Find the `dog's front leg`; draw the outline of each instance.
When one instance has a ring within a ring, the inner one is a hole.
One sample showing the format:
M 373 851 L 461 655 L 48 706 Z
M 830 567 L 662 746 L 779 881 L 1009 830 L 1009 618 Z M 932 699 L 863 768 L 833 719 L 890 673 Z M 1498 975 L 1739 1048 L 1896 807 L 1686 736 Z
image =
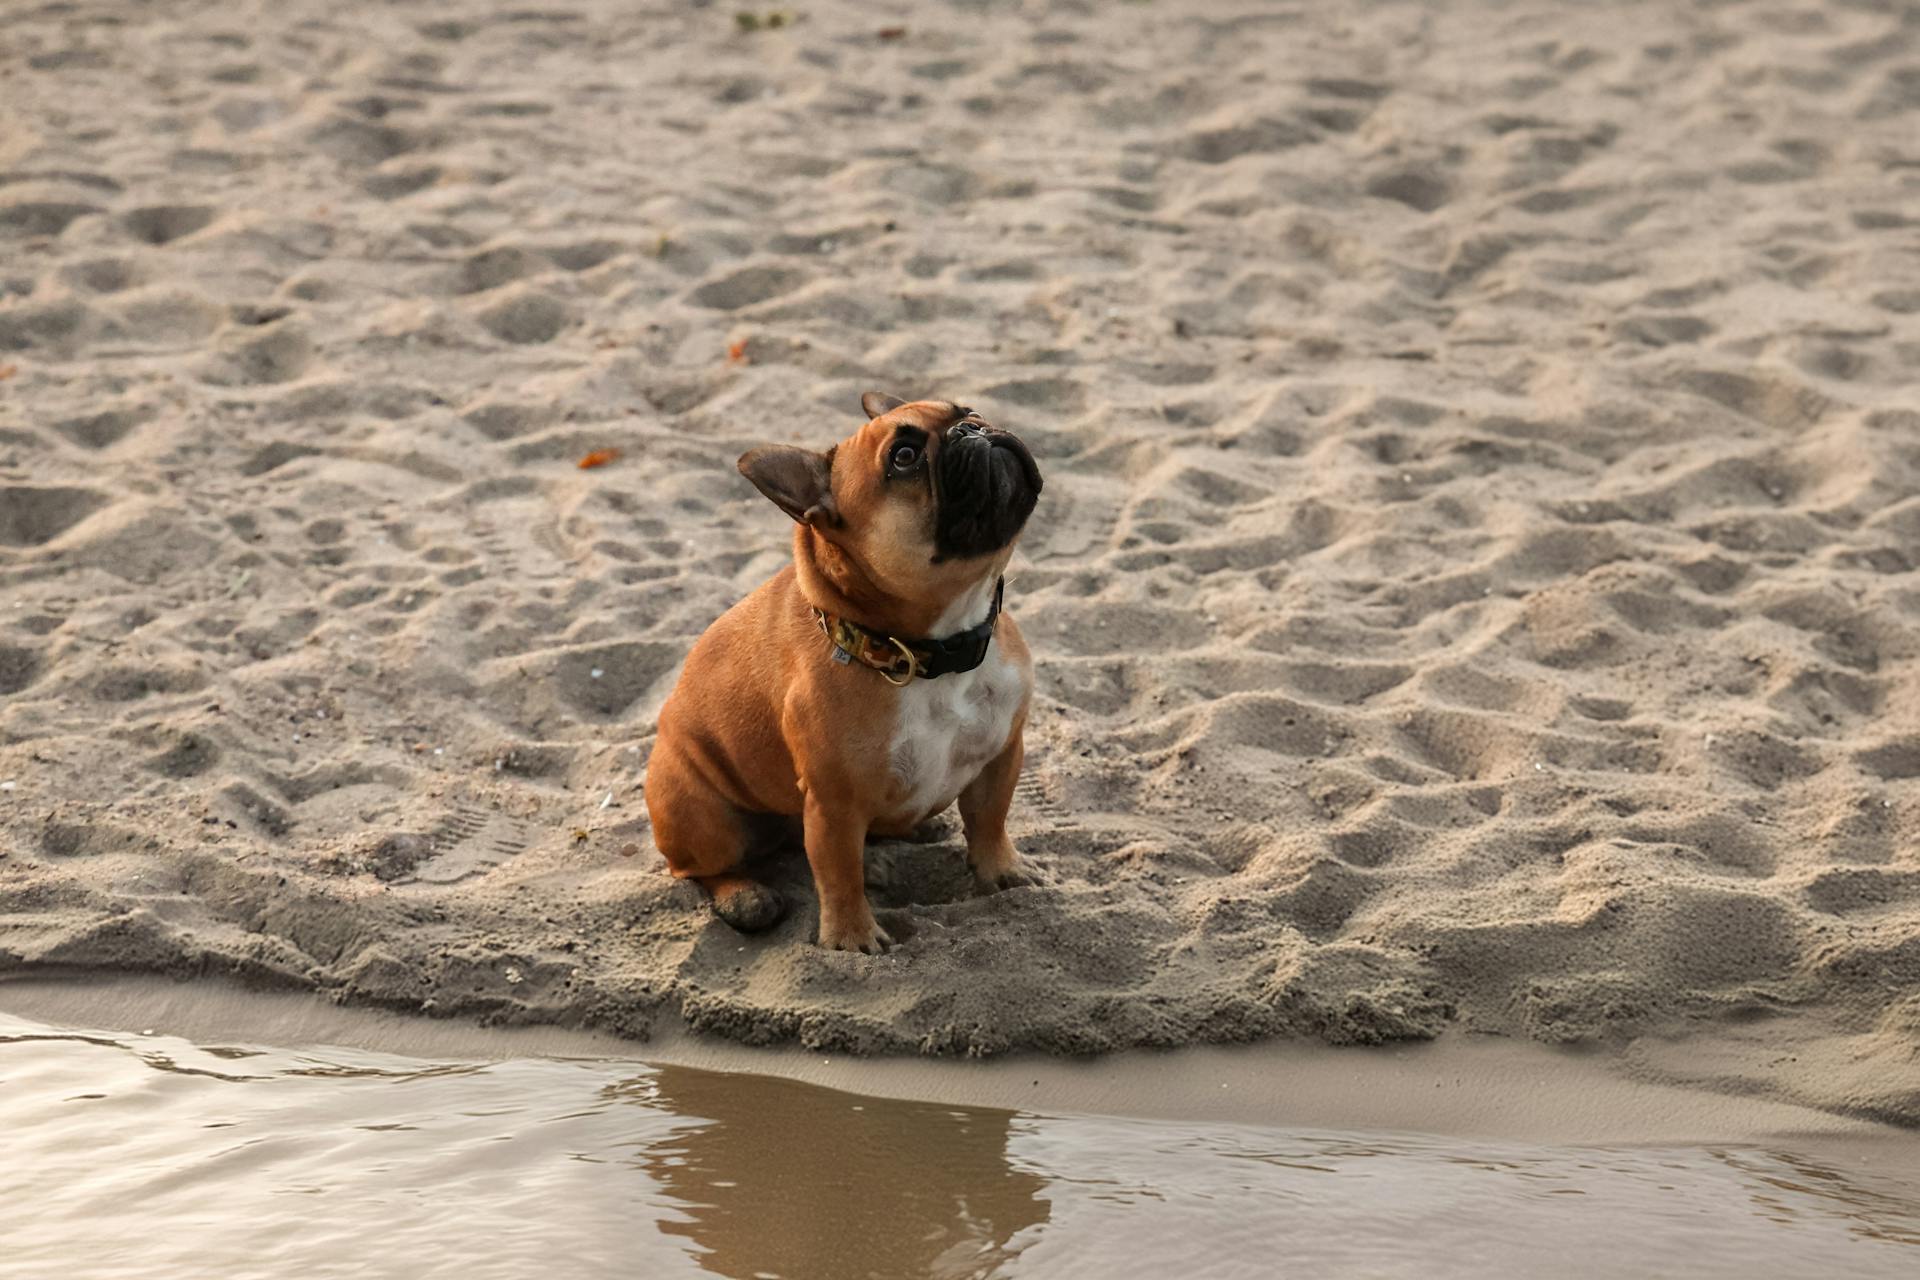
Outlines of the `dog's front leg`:
M 1019 856 L 1006 831 L 1006 820 L 1024 756 L 1023 729 L 1017 725 L 1002 752 L 985 766 L 981 773 L 960 793 L 958 805 L 964 825 L 969 862 L 978 882 L 989 891 L 1037 883 L 1039 879 Z
M 869 819 L 849 805 L 837 802 L 809 787 L 804 808 L 804 841 L 819 900 L 819 945 L 825 948 L 878 954 L 892 945 L 892 938 L 877 924 L 866 897 L 864 883 L 864 847 Z

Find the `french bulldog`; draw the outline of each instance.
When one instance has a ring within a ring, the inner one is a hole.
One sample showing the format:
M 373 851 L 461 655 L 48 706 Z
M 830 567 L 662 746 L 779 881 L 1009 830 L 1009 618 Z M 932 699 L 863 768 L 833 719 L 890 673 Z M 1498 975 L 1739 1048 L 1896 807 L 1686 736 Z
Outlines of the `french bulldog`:
M 958 801 L 971 869 L 988 890 L 1032 881 L 1006 831 L 1007 816 L 1023 757 L 1023 731 L 1033 684 L 1031 657 L 1012 616 L 1003 608 L 1003 574 L 1042 489 L 1037 463 L 1018 437 L 949 402 L 900 400 L 871 391 L 861 398 L 866 424 L 823 452 L 779 444 L 752 449 L 738 460 L 739 471 L 795 522 L 792 562 L 717 619 L 696 642 L 662 711 L 643 786 L 655 842 L 672 874 L 702 885 L 720 919 L 747 933 L 772 927 L 787 909 L 776 890 L 742 871 L 757 814 L 798 818 L 819 901 L 817 941 L 821 947 L 877 954 L 893 945 L 864 895 L 864 845 L 868 835 L 903 836 Z

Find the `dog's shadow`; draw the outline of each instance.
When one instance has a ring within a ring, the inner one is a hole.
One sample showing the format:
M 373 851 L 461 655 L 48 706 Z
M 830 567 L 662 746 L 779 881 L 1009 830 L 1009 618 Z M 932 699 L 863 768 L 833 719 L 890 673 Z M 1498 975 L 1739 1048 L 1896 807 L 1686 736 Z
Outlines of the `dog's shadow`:
M 910 838 L 870 838 L 865 851 L 865 878 L 870 900 L 876 910 L 957 903 L 981 893 L 968 862 L 958 823 L 940 816 L 921 825 Z
M 913 909 L 953 905 L 983 895 L 968 863 L 960 825 L 954 814 L 942 814 L 920 825 L 912 835 L 902 838 L 871 836 L 864 849 L 864 877 L 869 901 L 881 923 L 898 942 L 914 934 Z M 754 833 L 753 848 L 744 866 L 747 873 L 775 888 L 789 905 L 788 922 L 796 918 L 811 921 L 817 917 L 817 898 L 797 821 L 783 819 L 764 821 Z M 779 933 L 792 926 L 784 922 Z

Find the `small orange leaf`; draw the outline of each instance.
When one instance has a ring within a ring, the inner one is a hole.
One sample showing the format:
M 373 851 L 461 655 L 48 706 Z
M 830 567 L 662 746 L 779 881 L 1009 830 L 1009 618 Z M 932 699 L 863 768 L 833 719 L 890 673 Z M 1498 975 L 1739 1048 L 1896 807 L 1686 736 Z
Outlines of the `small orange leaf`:
M 879 39 L 883 41 L 899 40 L 905 37 L 907 31 L 905 27 L 896 26 L 879 29 L 876 34 Z
M 8 364 L 4 365 L 0 365 L 0 382 L 9 379 L 16 375 L 18 371 L 18 366 L 13 364 Z
M 747 339 L 741 339 L 729 344 L 727 351 L 728 361 L 735 364 L 747 362 Z
M 580 459 L 577 465 L 581 469 L 590 469 L 604 466 L 621 456 L 621 450 L 614 448 L 605 448 L 591 451 Z

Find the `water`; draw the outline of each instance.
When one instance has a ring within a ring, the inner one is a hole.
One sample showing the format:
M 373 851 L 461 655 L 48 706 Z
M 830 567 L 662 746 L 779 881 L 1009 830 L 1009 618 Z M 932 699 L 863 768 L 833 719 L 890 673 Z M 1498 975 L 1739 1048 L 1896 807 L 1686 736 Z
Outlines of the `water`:
M 1598 1148 L 1008 1111 L 881 1099 L 775 1078 L 601 1059 L 424 1060 L 350 1049 L 287 1050 L 114 1032 L 79 1032 L 0 1014 L 0 1276 L 15 1277 L 669 1277 L 924 1277 L 1467 1276 L 1920 1276 L 1920 1192 L 1898 1181 L 1773 1147 Z

